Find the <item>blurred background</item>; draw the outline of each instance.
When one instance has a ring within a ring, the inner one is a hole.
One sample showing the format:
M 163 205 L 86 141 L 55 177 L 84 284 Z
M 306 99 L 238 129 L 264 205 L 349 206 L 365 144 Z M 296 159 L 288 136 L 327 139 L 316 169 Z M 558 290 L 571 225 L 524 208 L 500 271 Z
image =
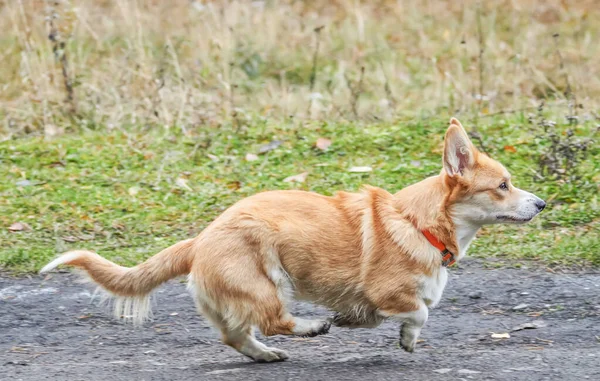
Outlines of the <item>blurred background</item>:
M 339 190 L 357 191 L 363 183 L 393 191 L 440 172 L 443 137 L 450 115 L 461 119 L 478 148 L 504 163 L 512 173 L 515 184 L 548 200 L 549 208 L 528 226 L 483 228 L 471 255 L 505 260 L 513 266 L 531 258 L 553 266 L 576 266 L 600 263 L 600 209 L 598 202 L 600 175 L 599 129 L 600 61 L 600 3 L 596 1 L 302 1 L 0 0 L 0 186 L 0 240 L 0 267 L 18 271 L 34 271 L 50 258 L 66 249 L 87 247 L 123 264 L 134 264 L 177 240 L 194 236 L 227 207 L 241 198 L 263 190 L 302 189 L 331 195 Z
M 241 123 L 252 117 L 387 120 L 402 116 L 472 113 L 483 115 L 519 110 L 535 110 L 542 101 L 556 103 L 570 116 L 595 118 L 600 90 L 599 42 L 600 8 L 598 1 L 339 1 L 219 1 L 79 0 L 67 1 L 13 0 L 0 2 L 1 53 L 0 85 L 1 131 L 4 137 L 40 131 L 51 135 L 70 128 L 118 128 L 124 126 L 174 126 L 184 130 L 232 122 Z

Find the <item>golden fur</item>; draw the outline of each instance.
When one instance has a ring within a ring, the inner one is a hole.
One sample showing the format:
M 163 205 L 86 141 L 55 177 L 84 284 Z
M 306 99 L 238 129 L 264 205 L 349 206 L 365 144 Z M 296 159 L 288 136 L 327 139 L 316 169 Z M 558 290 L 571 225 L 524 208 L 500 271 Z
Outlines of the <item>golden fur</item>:
M 146 298 L 155 287 L 178 275 L 189 274 L 189 285 L 200 311 L 222 331 L 224 342 L 257 361 L 278 361 L 287 358 L 287 353 L 255 341 L 252 329 L 257 326 L 264 335 L 312 335 L 326 333 L 331 323 L 346 327 L 375 326 L 389 316 L 403 321 L 401 344 L 407 351 L 412 351 L 421 328 L 427 319 L 428 309 L 439 301 L 447 276 L 440 254 L 422 235 L 421 230 L 428 229 L 460 259 L 480 226 L 487 223 L 527 221 L 541 210 L 540 199 L 511 185 L 508 173 L 502 165 L 477 151 L 456 119 L 452 119 L 446 135 L 443 170 L 440 175 L 429 178 L 393 194 L 375 187 L 367 187 L 360 193 L 339 192 L 332 197 L 301 191 L 274 191 L 261 193 L 239 201 L 215 220 L 196 238 L 177 243 L 137 266 L 130 268 L 121 267 L 91 252 L 79 251 L 64 254 L 42 270 L 47 271 L 61 264 L 83 268 L 98 285 L 117 297 Z M 309 321 L 293 317 L 286 309 L 286 303 L 292 297 L 313 301 L 338 312 L 332 320 Z

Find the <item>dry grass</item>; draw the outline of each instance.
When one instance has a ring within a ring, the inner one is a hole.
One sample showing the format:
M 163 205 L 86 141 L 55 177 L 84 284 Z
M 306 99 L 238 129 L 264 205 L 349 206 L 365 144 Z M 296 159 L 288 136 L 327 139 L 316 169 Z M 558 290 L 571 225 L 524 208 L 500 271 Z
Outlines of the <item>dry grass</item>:
M 568 115 L 594 113 L 600 94 L 600 9 L 595 1 L 491 1 L 487 2 L 415 1 L 226 1 L 204 2 L 184 0 L 169 1 L 91 0 L 56 1 L 8 0 L 0 3 L 0 56 L 3 62 L 0 71 L 0 138 L 35 132 L 53 136 L 67 129 L 136 128 L 166 127 L 189 131 L 199 126 L 230 124 L 239 128 L 257 117 L 288 118 L 391 120 L 401 115 L 444 113 L 482 115 L 537 106 L 542 99 L 558 103 Z

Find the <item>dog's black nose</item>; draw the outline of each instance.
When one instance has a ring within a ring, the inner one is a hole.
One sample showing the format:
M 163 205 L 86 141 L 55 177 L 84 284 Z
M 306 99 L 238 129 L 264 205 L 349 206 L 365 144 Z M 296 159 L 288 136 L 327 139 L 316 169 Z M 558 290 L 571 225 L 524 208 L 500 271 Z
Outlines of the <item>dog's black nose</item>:
M 536 206 L 540 212 L 546 207 L 546 203 L 542 200 L 535 202 L 535 204 Z

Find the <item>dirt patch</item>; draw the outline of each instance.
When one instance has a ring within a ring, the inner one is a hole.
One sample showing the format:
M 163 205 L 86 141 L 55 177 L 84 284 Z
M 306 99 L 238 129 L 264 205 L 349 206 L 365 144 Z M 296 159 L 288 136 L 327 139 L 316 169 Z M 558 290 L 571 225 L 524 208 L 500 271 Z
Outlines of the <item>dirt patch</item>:
M 134 328 L 115 321 L 105 308 L 91 301 L 92 286 L 80 283 L 73 274 L 54 274 L 48 279 L 36 276 L 25 278 L 0 277 L 0 373 L 5 380 L 271 380 L 380 380 L 401 379 L 424 380 L 488 379 L 501 380 L 563 380 L 600 379 L 600 275 L 596 273 L 555 274 L 536 269 L 486 269 L 477 261 L 463 262 L 460 269 L 452 269 L 449 283 L 440 306 L 432 311 L 414 355 L 398 349 L 398 325 L 388 321 L 376 329 L 352 330 L 333 328 L 329 334 L 309 339 L 284 337 L 261 338 L 266 344 L 287 350 L 291 357 L 286 363 L 254 364 L 238 353 L 220 343 L 218 335 L 205 320 L 197 315 L 191 298 L 180 281 L 173 281 L 157 290 L 154 310 L 155 320 L 142 328 Z M 329 316 L 329 311 L 304 303 L 296 303 L 293 310 L 296 315 L 307 318 Z M 509 338 L 492 338 L 492 334 L 507 334 Z

